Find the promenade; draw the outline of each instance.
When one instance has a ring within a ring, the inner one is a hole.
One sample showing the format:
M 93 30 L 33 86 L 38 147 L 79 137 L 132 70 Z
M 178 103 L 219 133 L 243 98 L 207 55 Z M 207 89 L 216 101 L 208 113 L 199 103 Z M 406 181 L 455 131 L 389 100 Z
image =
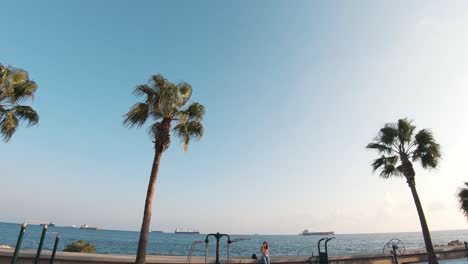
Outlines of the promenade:
M 92 263 L 107 264 L 115 264 L 120 263 L 131 264 L 135 262 L 135 255 L 94 254 L 74 253 L 64 252 L 57 252 L 54 263 L 61 264 L 88 264 Z M 357 255 L 335 256 L 330 256 L 330 264 L 349 264 L 353 263 L 360 264 L 392 264 L 391 257 L 380 254 L 355 254 Z M 458 246 L 454 247 L 448 247 L 436 248 L 437 257 L 442 260 L 449 259 L 458 259 L 466 257 L 466 252 L 464 246 Z M 172 256 L 150 255 L 147 258 L 147 263 L 162 264 L 189 264 L 187 257 L 183 256 Z M 399 263 L 416 263 L 425 261 L 427 257 L 424 249 L 418 249 L 416 250 L 408 250 L 405 255 L 399 258 Z M 309 257 L 303 256 L 273 256 L 270 263 L 309 263 Z M 17 263 L 20 264 L 29 264 L 34 262 L 36 251 L 32 250 L 24 250 L 20 252 L 20 256 Z M 9 249 L 0 249 L 0 264 L 10 264 L 13 256 L 13 250 Z M 248 258 L 241 258 L 237 257 L 230 259 L 230 263 L 234 264 L 243 263 L 262 263 L 260 259 L 255 260 Z M 40 264 L 46 264 L 50 263 L 51 251 L 42 251 Z M 189 263 L 194 263 L 198 264 L 205 263 L 205 257 L 192 257 Z M 220 263 L 229 263 L 224 255 Z M 209 257 L 207 263 L 214 263 L 214 257 Z

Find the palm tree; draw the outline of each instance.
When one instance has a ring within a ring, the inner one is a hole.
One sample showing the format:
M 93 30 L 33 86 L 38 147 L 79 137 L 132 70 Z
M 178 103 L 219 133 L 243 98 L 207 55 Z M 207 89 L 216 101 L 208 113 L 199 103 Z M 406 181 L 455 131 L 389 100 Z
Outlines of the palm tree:
M 374 172 L 380 169 L 380 176 L 386 179 L 392 177 L 405 177 L 412 193 L 419 217 L 421 225 L 429 263 L 434 264 L 438 263 L 432 243 L 429 230 L 420 200 L 416 189 L 415 178 L 415 172 L 413 168 L 413 162 L 419 162 L 424 169 L 436 168 L 441 156 L 440 147 L 429 130 L 423 129 L 415 134 L 415 127 L 409 119 L 401 119 L 396 123 L 390 123 L 385 125 L 372 143 L 368 144 L 366 148 L 378 151 L 381 156 L 372 163 Z
M 39 116 L 33 108 L 27 105 L 19 105 L 28 99 L 33 99 L 35 91 L 37 90 L 37 86 L 35 82 L 29 79 L 28 73 L 26 71 L 14 68 L 10 66 L 6 67 L 0 64 L 0 135 L 4 142 L 8 142 L 16 131 L 20 121 L 26 121 L 28 126 L 31 126 L 37 124 L 39 120 Z
M 160 74 L 151 76 L 148 84 L 136 86 L 133 93 L 137 96 L 145 98 L 144 100 L 133 105 L 124 117 L 124 125 L 131 127 L 141 127 L 145 122 L 149 120 L 153 123 L 148 127 L 148 132 L 154 144 L 155 152 L 147 193 L 136 259 L 136 264 L 141 264 L 145 263 L 146 251 L 148 241 L 152 211 L 152 205 L 155 189 L 155 185 L 158 174 L 162 153 L 169 147 L 171 139 L 170 140 L 172 122 L 175 121 L 176 125 L 172 130 L 175 135 L 181 139 L 184 152 L 186 152 L 191 139 L 198 140 L 202 138 L 204 130 L 203 126 L 201 122 L 205 112 L 204 106 L 198 103 L 193 103 L 187 105 L 192 93 L 192 88 L 190 84 L 183 82 L 176 84 L 170 82 Z
M 465 184 L 464 188 L 460 188 L 458 194 L 458 199 L 460 207 L 460 209 L 467 218 L 468 218 L 468 182 L 465 182 Z

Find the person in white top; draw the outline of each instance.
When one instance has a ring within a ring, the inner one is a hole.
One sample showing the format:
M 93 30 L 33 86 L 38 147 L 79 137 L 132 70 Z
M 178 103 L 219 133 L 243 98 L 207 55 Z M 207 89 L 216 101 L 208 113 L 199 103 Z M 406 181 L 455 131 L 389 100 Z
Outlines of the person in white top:
M 264 264 L 270 264 L 270 257 L 269 259 L 270 251 L 269 246 L 267 242 L 265 240 L 261 248 L 262 258 Z

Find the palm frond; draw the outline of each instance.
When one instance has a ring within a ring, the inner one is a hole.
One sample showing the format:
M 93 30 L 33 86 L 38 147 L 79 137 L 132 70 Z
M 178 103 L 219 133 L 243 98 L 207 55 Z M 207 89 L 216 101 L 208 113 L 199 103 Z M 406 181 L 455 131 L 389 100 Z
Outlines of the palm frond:
M 401 176 L 401 172 L 396 165 L 399 159 L 397 155 L 391 156 L 386 156 L 382 155 L 381 157 L 375 160 L 372 164 L 372 165 L 374 172 L 378 170 L 380 170 L 380 176 L 384 178 L 388 178 L 392 176 Z
M 9 99 L 10 103 L 14 103 L 22 101 L 26 99 L 32 99 L 37 89 L 37 84 L 33 81 L 28 80 L 28 81 L 21 82 L 13 85 L 12 93 L 10 94 Z
M 423 168 L 436 168 L 441 157 L 440 145 L 436 142 L 433 136 L 431 131 L 427 129 L 423 129 L 415 135 L 415 139 L 416 149 L 412 153 L 412 157 L 413 161 L 419 160 Z
M 9 76 L 11 76 L 9 72 L 8 68 L 7 68 L 0 64 L 0 103 L 6 96 L 8 80 Z
M 379 134 L 375 140 L 375 141 L 380 142 L 390 147 L 394 144 L 397 138 L 398 134 L 398 130 L 395 124 L 391 123 L 388 123 L 381 129 Z
M 192 89 L 191 85 L 185 82 L 182 82 L 178 84 L 180 99 L 179 106 L 181 106 L 185 105 L 190 98 L 192 94 Z
M 177 85 L 170 83 L 166 83 L 168 84 L 164 84 L 164 88 L 160 90 L 160 97 L 158 102 L 156 106 L 158 110 L 161 114 L 163 116 L 166 118 L 171 118 L 171 119 L 178 113 L 180 105 L 179 106 L 180 101 L 179 92 Z
M 430 154 L 426 154 L 422 156 L 420 160 L 421 160 L 421 164 L 423 168 L 435 168 L 439 165 L 438 164 L 439 159 L 436 157 Z
M 14 67 L 6 67 L 2 66 L 0 69 L 0 101 L 6 100 L 11 104 L 24 100 L 24 99 L 33 98 L 34 94 L 37 89 L 37 85 L 34 81 L 30 80 L 27 72 L 23 70 L 12 68 Z
M 157 91 L 148 85 L 144 84 L 146 85 L 140 85 L 136 86 L 133 92 L 134 95 L 139 96 L 146 96 L 146 102 L 154 102 L 156 98 L 154 98 L 158 96 L 158 91 Z
M 177 116 L 179 120 L 188 119 L 186 120 L 201 122 L 203 119 L 205 113 L 205 109 L 204 106 L 198 103 L 194 102 L 195 103 L 190 104 L 187 108 L 181 111 L 177 114 Z M 186 122 L 184 121 L 178 121 L 181 122 Z
M 382 143 L 370 143 L 365 147 L 369 149 L 374 149 L 378 151 L 379 153 L 388 154 L 392 153 L 392 148 Z
M 157 102 L 153 102 L 154 107 L 161 116 L 165 117 L 172 118 L 173 114 L 177 111 L 179 99 L 179 91 L 178 86 L 170 82 L 164 77 L 161 74 L 151 75 L 149 85 L 158 93 L 159 97 Z
M 132 106 L 130 110 L 129 110 L 127 114 L 125 114 L 123 124 L 129 127 L 135 127 L 133 126 L 141 127 L 146 121 L 149 115 L 149 108 L 148 104 L 140 102 Z
M 204 131 L 203 125 L 199 122 L 195 121 L 187 121 L 189 122 L 179 123 L 175 126 L 173 130 L 178 137 L 180 138 L 184 152 L 186 152 L 188 148 L 191 139 L 199 140 L 203 137 Z
M 26 105 L 18 105 L 19 102 L 28 99 L 33 99 L 35 93 L 37 89 L 37 84 L 29 78 L 28 72 L 8 66 L 6 67 L 0 64 L 0 135 L 5 142 L 9 141 L 16 130 L 20 121 L 26 121 L 28 126 L 37 124 L 39 120 L 39 116 L 35 110 L 31 107 Z
M 465 184 L 464 188 L 460 188 L 457 195 L 460 208 L 461 212 L 462 211 L 466 218 L 468 218 L 468 182 L 465 182 Z
M 150 86 L 156 87 L 155 88 L 159 91 L 161 91 L 167 89 L 167 88 L 170 83 L 165 77 L 160 74 L 155 74 L 157 75 L 152 75 L 150 78 Z
M 28 126 L 36 125 L 37 124 L 39 120 L 39 116 L 36 111 L 31 108 L 33 107 L 27 106 L 23 106 L 17 105 L 12 108 L 14 114 L 17 119 L 21 121 L 25 121 L 28 122 Z
M 4 142 L 8 142 L 11 138 L 12 136 L 15 132 L 18 125 L 18 120 L 15 116 L 13 110 L 7 110 L 3 115 L 1 120 L 0 121 L 0 130 L 1 138 L 2 136 Z
M 402 175 L 401 171 L 397 169 L 398 168 L 393 165 L 389 164 L 382 168 L 380 175 L 383 178 L 387 179 L 393 176 L 397 177 L 398 176 L 402 176 Z
M 13 83 L 18 84 L 16 83 L 21 83 L 26 81 L 29 80 L 28 73 L 26 71 L 17 69 L 19 70 L 15 70 L 12 75 L 12 79 Z
M 408 144 L 410 143 L 412 139 L 413 133 L 416 127 L 413 124 L 412 126 L 412 121 L 406 118 L 402 119 L 399 119 L 398 122 L 397 126 L 398 128 L 398 137 L 400 141 L 401 144 Z

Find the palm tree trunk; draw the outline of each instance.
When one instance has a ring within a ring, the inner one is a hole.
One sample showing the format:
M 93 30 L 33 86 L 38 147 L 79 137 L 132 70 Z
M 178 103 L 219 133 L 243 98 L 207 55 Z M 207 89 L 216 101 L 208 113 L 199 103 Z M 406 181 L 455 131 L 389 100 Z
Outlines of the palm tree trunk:
M 143 220 L 141 228 L 136 259 L 136 264 L 145 264 L 146 260 L 146 251 L 149 238 L 150 226 L 151 219 L 152 213 L 152 205 L 155 191 L 155 187 L 158 174 L 161 157 L 163 152 L 161 148 L 156 147 L 154 160 L 153 162 L 146 198 L 144 212 Z
M 403 169 L 403 173 L 411 190 L 413 197 L 417 210 L 420 221 L 421 226 L 424 240 L 429 264 L 438 264 L 437 258 L 433 247 L 428 226 L 420 200 L 416 189 L 415 182 L 415 172 L 412 164 L 406 156 L 401 156 L 402 163 Z
M 428 263 L 431 264 L 438 264 L 437 258 L 433 247 L 428 226 L 426 220 L 422 206 L 416 189 L 414 179 L 412 181 L 408 182 L 410 188 L 413 196 L 414 201 L 416 206 L 420 221 L 423 235 L 427 253 L 428 257 Z
M 152 213 L 152 205 L 155 191 L 155 187 L 159 169 L 161 157 L 163 152 L 167 149 L 170 143 L 170 137 L 171 123 L 172 119 L 168 118 L 162 119 L 161 125 L 156 134 L 154 144 L 155 142 L 155 155 L 151 172 L 147 193 L 145 204 L 144 213 L 141 229 L 136 259 L 136 264 L 145 264 L 146 260 L 146 251 L 149 238 L 150 226 L 151 219 Z

